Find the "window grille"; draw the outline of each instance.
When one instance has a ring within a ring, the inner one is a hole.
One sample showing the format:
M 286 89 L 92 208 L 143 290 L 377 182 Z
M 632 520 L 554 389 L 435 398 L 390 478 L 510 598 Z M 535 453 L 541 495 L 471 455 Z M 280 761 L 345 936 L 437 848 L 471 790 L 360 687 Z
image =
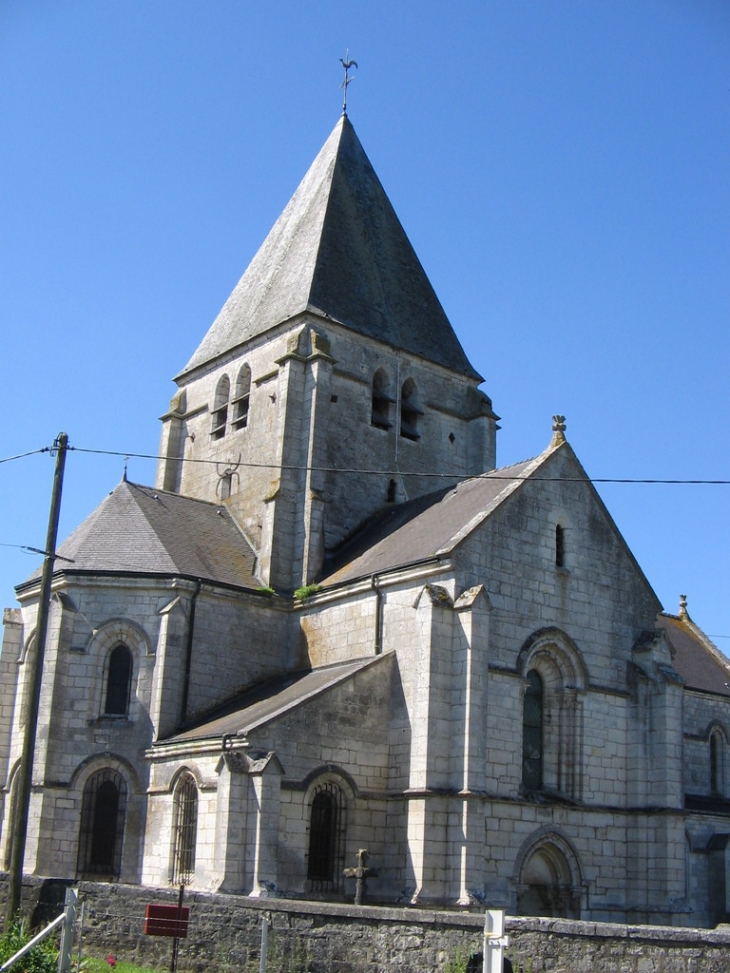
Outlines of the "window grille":
M 527 674 L 527 685 L 524 696 L 523 705 L 523 762 L 522 783 L 525 790 L 539 790 L 543 785 L 543 685 L 541 677 L 534 669 Z
M 189 774 L 185 774 L 175 791 L 175 810 L 173 856 L 171 879 L 172 885 L 191 884 L 194 878 L 197 829 L 198 803 L 198 791 L 194 778 Z
M 77 866 L 79 876 L 118 878 L 120 874 L 127 790 L 126 783 L 120 773 L 110 769 L 104 769 L 92 775 L 86 783 L 83 795 Z
M 307 877 L 312 891 L 336 891 L 341 889 L 344 858 L 345 813 L 346 807 L 343 792 L 334 782 L 324 782 L 316 788 L 311 805 L 309 847 Z
M 128 711 L 130 693 L 132 669 L 132 655 L 126 645 L 120 643 L 114 649 L 109 658 L 105 711 L 105 715 L 126 715 Z

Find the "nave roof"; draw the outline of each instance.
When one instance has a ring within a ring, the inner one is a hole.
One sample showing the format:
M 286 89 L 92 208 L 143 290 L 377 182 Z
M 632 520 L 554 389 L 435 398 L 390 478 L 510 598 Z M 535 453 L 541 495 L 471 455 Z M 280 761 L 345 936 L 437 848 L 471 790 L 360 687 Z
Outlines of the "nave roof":
M 194 499 L 136 484 L 123 480 L 94 511 L 57 549 L 56 571 L 114 574 L 143 574 L 183 576 L 235 587 L 254 587 L 259 584 L 253 576 L 255 557 L 254 552 L 225 506 Z M 22 589 L 39 578 L 39 571 L 17 589 Z

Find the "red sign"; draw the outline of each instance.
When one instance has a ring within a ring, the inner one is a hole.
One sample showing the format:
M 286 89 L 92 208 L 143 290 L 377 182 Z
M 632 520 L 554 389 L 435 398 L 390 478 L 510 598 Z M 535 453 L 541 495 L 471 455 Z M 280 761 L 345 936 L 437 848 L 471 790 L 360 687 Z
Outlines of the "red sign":
M 161 936 L 187 938 L 187 930 L 190 910 L 187 906 L 180 908 L 176 905 L 151 904 L 146 906 L 144 929 L 144 934 L 154 936 Z

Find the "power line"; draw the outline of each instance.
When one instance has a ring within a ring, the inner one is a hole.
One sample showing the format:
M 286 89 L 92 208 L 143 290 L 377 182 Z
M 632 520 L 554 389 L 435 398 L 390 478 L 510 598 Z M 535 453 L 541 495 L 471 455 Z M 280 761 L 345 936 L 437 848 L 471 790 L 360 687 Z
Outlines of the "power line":
M 6 463 L 15 460 L 21 459 L 33 455 L 51 451 L 51 447 L 44 447 L 33 450 L 5 458 L 0 458 L 0 464 Z
M 638 478 L 584 477 L 552 477 L 531 475 L 519 476 L 488 471 L 478 476 L 496 480 L 526 480 L 548 482 L 584 482 L 614 484 L 705 485 L 730 485 L 730 480 L 724 479 Z M 399 476 L 403 475 L 454 480 L 471 478 L 463 476 L 458 477 L 452 472 L 445 473 L 437 472 L 393 470 L 380 470 L 340 467 L 317 467 L 272 463 L 261 463 L 237 461 L 229 463 L 231 467 L 257 468 L 268 469 L 276 468 L 288 471 L 338 473 L 361 475 L 382 475 Z M 154 454 L 116 451 L 71 446 L 70 449 L 83 453 L 133 458 L 152 459 L 157 461 L 172 458 Z M 226 460 L 179 457 L 172 460 L 175 462 L 223 466 Z
M 294 472 L 315 472 L 381 476 L 417 476 L 422 478 L 445 479 L 449 481 L 479 478 L 509 481 L 529 480 L 535 482 L 589 482 L 595 484 L 651 485 L 699 485 L 730 486 L 730 479 L 681 478 L 593 477 L 552 477 L 532 474 L 525 476 L 489 471 L 474 476 L 458 475 L 453 472 L 438 472 L 336 467 L 319 467 L 235 460 L 228 463 L 230 468 L 265 469 L 278 469 Z M 155 461 L 170 460 L 174 462 L 221 466 L 225 465 L 227 460 L 186 457 L 173 458 L 157 454 L 73 446 L 69 446 L 67 450 L 87 454 L 146 459 Z M 1 459 L 0 464 L 46 452 L 53 452 L 52 447 L 44 447 Z

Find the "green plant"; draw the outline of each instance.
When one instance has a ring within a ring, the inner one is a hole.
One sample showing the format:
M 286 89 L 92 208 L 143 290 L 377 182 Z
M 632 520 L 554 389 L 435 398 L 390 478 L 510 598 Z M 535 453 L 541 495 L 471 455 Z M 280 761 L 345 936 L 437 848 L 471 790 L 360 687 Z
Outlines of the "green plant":
M 258 593 L 263 594 L 268 596 L 272 596 L 276 594 L 275 589 L 268 585 L 260 585 L 254 590 Z
M 268 968 L 273 973 L 307 973 L 309 966 L 309 955 L 307 946 L 301 939 L 288 937 L 285 939 L 278 937 L 275 933 L 269 941 L 269 946 L 267 954 Z
M 448 960 L 444 968 L 444 973 L 465 973 L 467 965 L 467 958 L 464 953 L 460 950 L 456 955 Z
M 297 588 L 294 592 L 294 597 L 301 600 L 304 600 L 317 592 L 321 589 L 321 585 L 314 583 Z
M 139 966 L 135 964 L 117 960 L 112 970 L 107 959 L 88 956 L 83 959 L 81 965 L 81 969 L 87 973 L 156 973 L 155 969 Z M 72 969 L 76 968 L 72 961 Z
M 43 940 L 13 966 L 14 973 L 55 973 L 58 961 L 57 935 L 51 934 L 47 939 Z M 0 938 L 0 965 L 2 965 L 31 940 L 32 936 L 24 922 L 12 924 Z

